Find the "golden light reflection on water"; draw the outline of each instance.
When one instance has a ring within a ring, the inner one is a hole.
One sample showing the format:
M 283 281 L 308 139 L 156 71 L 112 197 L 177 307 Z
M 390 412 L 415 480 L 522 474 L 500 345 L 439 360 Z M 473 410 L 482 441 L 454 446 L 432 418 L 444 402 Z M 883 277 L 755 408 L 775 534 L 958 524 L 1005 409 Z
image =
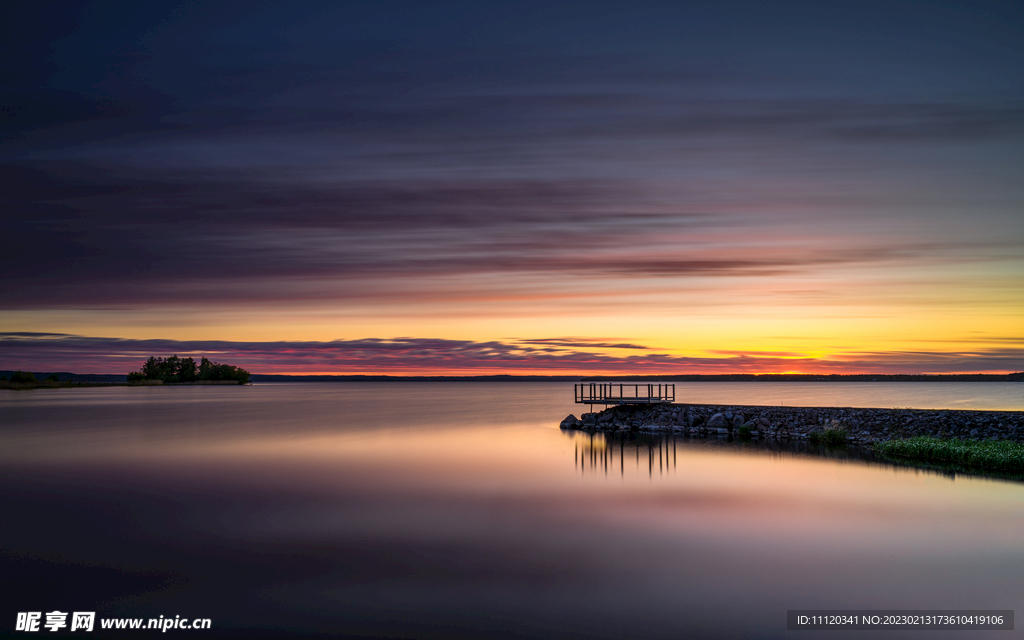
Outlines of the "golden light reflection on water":
M 931 472 L 848 460 L 844 462 L 697 440 L 652 434 L 605 435 L 572 433 L 574 463 L 581 476 L 605 485 L 648 479 L 651 489 L 624 502 L 616 512 L 624 521 L 639 520 L 654 528 L 699 530 L 720 540 L 749 544 L 752 531 L 764 543 L 808 549 L 829 549 L 838 544 L 864 550 L 923 549 L 960 553 L 964 545 L 979 541 L 1011 548 L 1019 543 L 1017 533 L 1024 524 L 1024 485 L 962 476 L 954 480 Z M 979 533 L 976 519 L 986 520 L 991 528 Z
M 134 404 L 118 404 L 116 392 L 94 409 L 71 400 L 65 410 L 34 404 L 0 430 L 0 467 L 16 502 L 30 490 L 66 496 L 66 505 L 101 503 L 129 513 L 128 532 L 148 545 L 181 539 L 183 563 L 200 543 L 214 545 L 202 562 L 216 567 L 225 555 L 248 567 L 281 559 L 267 569 L 259 590 L 304 609 L 315 601 L 328 612 L 351 601 L 428 611 L 440 592 L 460 602 L 497 601 L 510 590 L 558 619 L 577 610 L 580 627 L 599 631 L 624 592 L 632 594 L 631 610 L 671 630 L 682 610 L 693 620 L 728 613 L 727 602 L 747 602 L 753 627 L 737 619 L 736 635 L 748 635 L 788 607 L 1011 607 L 1000 594 L 1011 593 L 1024 569 L 1019 533 L 1024 529 L 1024 484 L 934 474 L 852 459 L 815 457 L 785 448 L 636 433 L 611 436 L 558 430 L 555 423 L 571 410 L 559 388 L 515 388 L 510 401 L 461 406 L 457 402 L 467 386 L 442 393 L 430 385 L 410 404 L 394 401 L 385 406 L 364 388 L 322 387 L 207 392 L 131 396 Z M 326 577 L 292 577 L 310 553 Z M 113 549 L 89 554 L 94 561 L 113 562 Z M 230 562 L 209 581 L 239 570 Z M 524 616 L 522 605 L 501 615 Z M 96 539 L 111 535 L 101 526 Z
M 423 496 L 516 496 L 529 501 L 577 499 L 576 509 L 621 527 L 640 521 L 650 531 L 678 532 L 749 544 L 753 537 L 777 545 L 829 547 L 838 543 L 866 548 L 921 544 L 918 526 L 942 521 L 926 539 L 948 550 L 978 536 L 976 520 L 983 517 L 992 525 L 982 534 L 989 542 L 1016 543 L 1016 531 L 1024 529 L 1024 486 L 1010 483 L 963 477 L 954 480 L 934 473 L 795 455 L 784 451 L 754 450 L 705 441 L 655 436 L 609 440 L 602 434 L 562 433 L 546 424 L 524 423 L 496 427 L 395 430 L 326 434 L 240 436 L 236 433 L 213 439 L 184 438 L 155 444 L 143 440 L 100 440 L 54 449 L 46 438 L 3 447 L 24 462 L 34 454 L 38 462 L 143 466 L 173 475 L 186 470 L 213 483 L 305 488 L 328 494 L 358 486 L 363 492 Z

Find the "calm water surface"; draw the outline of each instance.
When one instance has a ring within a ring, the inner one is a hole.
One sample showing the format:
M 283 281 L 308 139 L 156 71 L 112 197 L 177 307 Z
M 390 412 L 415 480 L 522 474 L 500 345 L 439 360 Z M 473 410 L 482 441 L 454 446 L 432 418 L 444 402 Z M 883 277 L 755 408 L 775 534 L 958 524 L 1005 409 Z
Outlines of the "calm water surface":
M 327 633 L 384 637 L 727 638 L 830 637 L 826 632 L 786 632 L 786 609 L 1024 609 L 1024 485 L 713 442 L 632 436 L 613 440 L 559 431 L 556 424 L 575 407 L 570 383 L 394 383 L 267 384 L 244 387 L 112 388 L 0 392 L 0 576 L 7 619 L 0 632 L 13 634 L 16 611 L 96 611 L 99 617 L 210 617 L 215 628 L 202 637 Z M 1009 383 L 693 383 L 676 385 L 678 401 L 768 404 L 1024 409 L 1024 385 Z M 870 632 L 870 638 L 935 638 L 936 632 Z M 973 637 L 969 633 L 941 632 L 943 638 Z

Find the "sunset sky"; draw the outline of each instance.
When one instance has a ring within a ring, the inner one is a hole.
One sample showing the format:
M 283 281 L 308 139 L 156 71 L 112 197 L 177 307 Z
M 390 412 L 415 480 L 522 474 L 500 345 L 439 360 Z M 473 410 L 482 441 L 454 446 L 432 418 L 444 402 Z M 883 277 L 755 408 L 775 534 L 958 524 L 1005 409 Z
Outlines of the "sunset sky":
M 484 2 L 5 4 L 0 11 L 0 190 L 0 369 L 124 374 L 150 355 L 203 355 L 260 373 L 514 374 L 802 372 L 853 373 L 1007 372 L 1024 369 L 1024 5 L 1018 2 L 707 2 Z

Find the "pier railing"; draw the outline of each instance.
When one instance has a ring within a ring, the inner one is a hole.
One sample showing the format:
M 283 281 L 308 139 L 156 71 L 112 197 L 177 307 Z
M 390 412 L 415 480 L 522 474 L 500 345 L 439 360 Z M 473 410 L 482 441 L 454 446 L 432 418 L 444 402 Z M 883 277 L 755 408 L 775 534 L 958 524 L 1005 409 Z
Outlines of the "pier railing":
M 605 405 L 673 403 L 675 399 L 675 385 L 671 383 L 582 383 L 574 385 L 575 400 L 576 404 Z

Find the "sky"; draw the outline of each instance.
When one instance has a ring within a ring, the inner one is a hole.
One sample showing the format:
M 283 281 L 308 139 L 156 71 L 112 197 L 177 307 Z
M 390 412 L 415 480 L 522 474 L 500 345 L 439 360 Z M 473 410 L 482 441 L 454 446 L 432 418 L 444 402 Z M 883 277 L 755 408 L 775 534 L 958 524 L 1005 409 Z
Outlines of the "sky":
M 0 369 L 116 374 L 138 369 L 147 356 L 203 355 L 257 372 L 415 375 L 689 373 L 873 373 L 1010 372 L 1024 368 L 1024 5 L 1017 2 L 473 2 L 4 3 L 0 11 L 0 257 Z

